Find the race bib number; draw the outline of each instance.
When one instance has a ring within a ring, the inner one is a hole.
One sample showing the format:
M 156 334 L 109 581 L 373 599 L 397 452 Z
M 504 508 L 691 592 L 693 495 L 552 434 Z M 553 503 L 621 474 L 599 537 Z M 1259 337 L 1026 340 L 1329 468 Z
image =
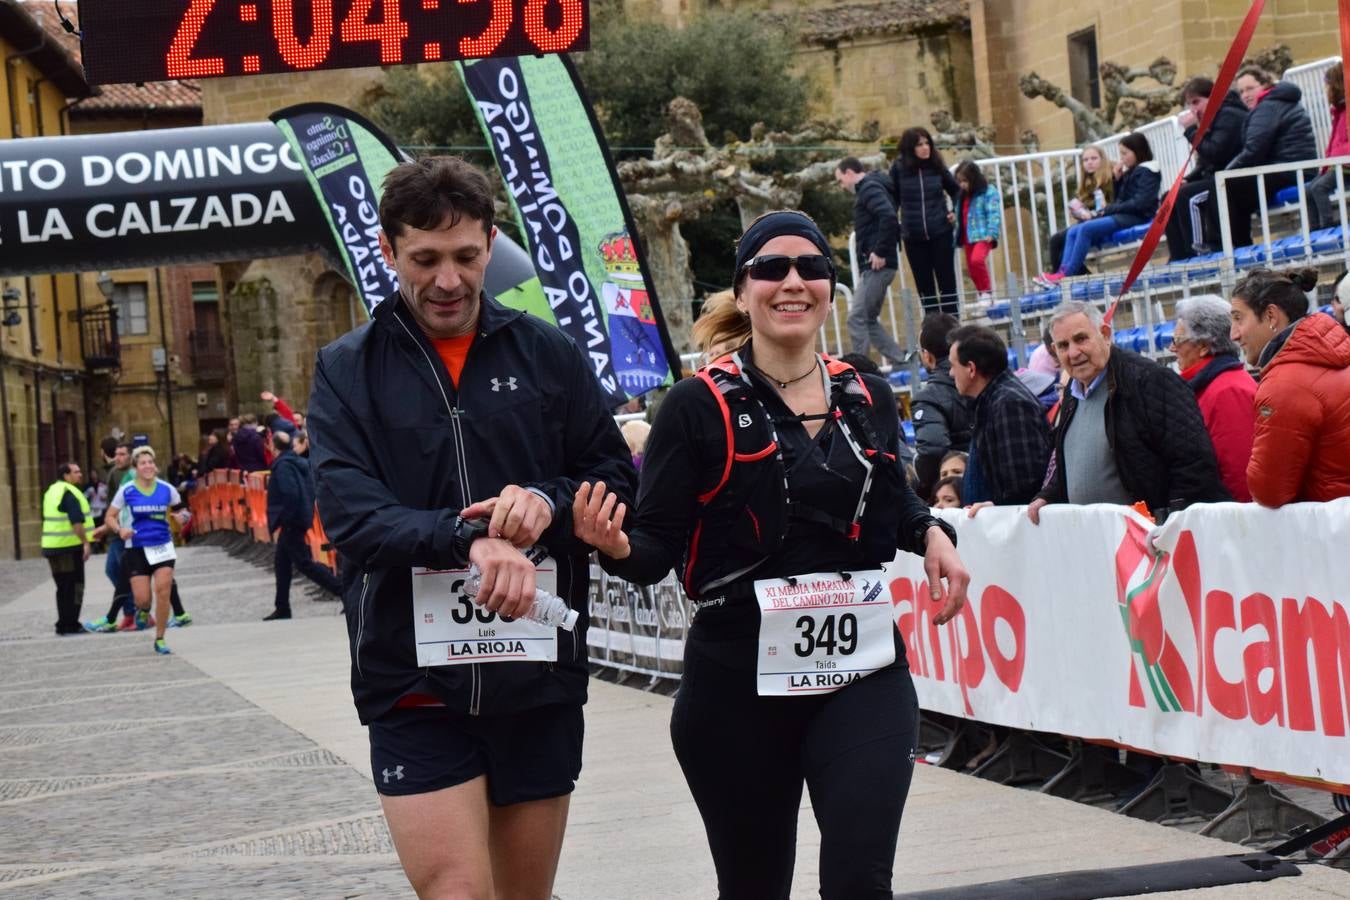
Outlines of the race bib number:
M 148 564 L 153 565 L 175 560 L 176 556 L 175 548 L 172 542 L 168 542 L 160 545 L 142 547 L 143 552 Z
M 761 614 L 757 684 L 760 696 L 798 696 L 833 692 L 892 663 L 896 660 L 891 602 L 882 570 L 842 573 L 823 573 L 798 576 L 792 579 L 765 579 L 756 581 L 754 587 Z
M 469 573 L 467 569 L 437 570 L 415 567 L 412 571 L 415 638 L 419 666 L 436 666 L 523 661 L 553 662 L 557 660 L 557 629 L 530 621 L 505 618 L 480 606 L 463 591 Z M 545 556 L 537 565 L 536 586 L 556 595 L 557 583 L 556 563 Z

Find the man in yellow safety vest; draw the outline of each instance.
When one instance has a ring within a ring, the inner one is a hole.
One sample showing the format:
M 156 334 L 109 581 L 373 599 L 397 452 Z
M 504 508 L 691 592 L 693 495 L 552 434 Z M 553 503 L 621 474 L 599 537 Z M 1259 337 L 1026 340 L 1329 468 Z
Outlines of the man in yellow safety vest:
M 56 635 L 85 634 L 79 618 L 84 590 L 84 564 L 90 556 L 90 544 L 95 526 L 88 501 L 81 491 L 82 473 L 78 463 L 66 462 L 60 466 L 58 478 L 47 490 L 43 499 L 43 528 L 41 542 L 43 556 L 47 558 L 56 584 L 57 621 L 55 627 Z

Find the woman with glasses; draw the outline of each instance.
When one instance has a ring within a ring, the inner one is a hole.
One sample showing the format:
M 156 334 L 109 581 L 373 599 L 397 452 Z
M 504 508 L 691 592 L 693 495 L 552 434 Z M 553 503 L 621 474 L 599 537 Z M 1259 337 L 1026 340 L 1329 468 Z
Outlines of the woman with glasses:
M 1319 270 L 1310 268 L 1281 272 L 1256 269 L 1235 285 L 1231 307 L 1231 337 L 1240 344 L 1248 363 L 1260 369 L 1255 401 L 1255 432 L 1247 476 L 1250 493 L 1255 501 L 1271 508 L 1302 501 L 1324 502 L 1350 495 L 1350 335 L 1333 317 L 1320 313 L 1309 314 L 1308 292 L 1316 288 Z
M 663 402 L 647 446 L 636 510 L 630 521 L 602 484 L 581 486 L 574 507 L 575 536 L 600 550 L 605 571 L 640 584 L 654 584 L 676 565 L 694 612 L 671 728 L 675 751 L 704 822 L 723 899 L 789 897 L 803 784 L 808 789 L 821 834 L 820 891 L 823 898 L 889 898 L 899 824 L 912 773 L 918 711 L 902 643 L 894 624 L 881 567 L 900 549 L 924 555 L 930 590 L 917 613 L 947 622 L 962 606 L 969 579 L 953 545 L 954 532 L 937 521 L 908 485 L 896 461 L 899 427 L 895 403 L 886 382 L 816 353 L 816 337 L 832 302 L 835 273 L 826 239 L 809 216 L 780 210 L 753 222 L 738 245 L 734 283 L 735 307 L 748 321 L 750 340 L 674 388 Z
M 1257 386 L 1241 361 L 1237 344 L 1230 337 L 1230 305 L 1222 297 L 1210 294 L 1192 297 L 1178 302 L 1172 346 L 1181 376 L 1193 391 L 1216 452 L 1222 482 L 1237 502 L 1251 502 L 1251 495 L 1247 485 L 1246 468 L 1251 455 L 1254 430 L 1253 403 Z

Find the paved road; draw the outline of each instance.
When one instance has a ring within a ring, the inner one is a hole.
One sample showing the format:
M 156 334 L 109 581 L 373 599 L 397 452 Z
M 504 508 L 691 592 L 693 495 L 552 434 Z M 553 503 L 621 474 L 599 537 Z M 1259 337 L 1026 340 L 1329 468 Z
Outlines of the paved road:
M 198 624 L 169 634 L 174 657 L 155 657 L 145 633 L 51 638 L 51 589 L 40 579 L 0 604 L 6 626 L 0 652 L 0 897 L 196 898 L 409 897 L 367 772 L 365 735 L 350 706 L 344 627 L 332 604 L 297 600 L 297 619 L 276 624 L 257 621 L 270 606 L 270 575 L 206 545 L 183 551 L 179 581 Z M 696 812 L 678 773 L 667 737 L 670 699 L 597 681 L 588 708 L 585 770 L 574 804 L 556 893 L 564 900 L 713 897 L 716 888 Z M 920 767 L 911 796 L 897 859 L 896 890 L 919 890 L 1027 875 L 1237 852 L 1229 845 L 942 770 Z M 1302 877 L 1257 886 L 1169 895 L 1205 898 L 1350 898 L 1350 874 L 1310 866 Z M 795 899 L 815 896 L 817 838 L 809 810 L 802 810 Z M 20 585 L 20 566 L 6 565 L 2 583 Z

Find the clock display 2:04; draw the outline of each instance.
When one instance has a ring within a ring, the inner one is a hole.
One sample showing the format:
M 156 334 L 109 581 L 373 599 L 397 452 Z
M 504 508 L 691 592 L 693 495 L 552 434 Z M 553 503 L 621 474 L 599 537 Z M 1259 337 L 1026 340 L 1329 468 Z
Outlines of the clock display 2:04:
M 576 47 L 585 27 L 585 0 L 524 0 L 520 18 L 525 40 L 506 41 L 522 0 L 277 0 L 237 3 L 239 23 L 269 27 L 283 69 L 302 70 L 357 65 L 389 65 L 509 54 L 563 52 Z M 165 58 L 166 78 L 199 78 L 280 70 L 277 66 L 265 66 L 259 54 L 244 54 L 241 73 L 228 71 L 226 58 L 200 53 L 200 43 L 216 28 L 233 24 L 224 8 L 236 6 L 236 0 L 189 0 Z M 447 46 L 440 39 L 452 31 L 453 17 L 470 11 L 460 7 L 490 5 L 490 18 L 478 34 L 460 36 L 455 45 Z M 362 63 L 332 60 L 335 49 L 360 44 L 379 45 L 379 54 Z M 405 4 L 416 19 L 416 29 L 405 13 Z M 256 35 L 249 34 L 251 47 L 256 48 Z M 270 10 L 271 23 L 261 21 Z

